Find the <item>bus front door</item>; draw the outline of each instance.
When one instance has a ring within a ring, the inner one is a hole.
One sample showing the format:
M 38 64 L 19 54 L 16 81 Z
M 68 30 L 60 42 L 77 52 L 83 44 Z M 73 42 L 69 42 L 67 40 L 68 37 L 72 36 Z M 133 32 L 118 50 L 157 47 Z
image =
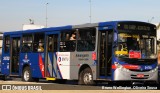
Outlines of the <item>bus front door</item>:
M 10 64 L 10 74 L 13 75 L 18 75 L 19 73 L 19 61 L 20 47 L 20 37 L 12 37 L 11 40 L 11 53 L 10 57 L 11 55 L 10 59 L 11 57 Z
M 110 31 L 111 30 L 107 31 L 100 31 L 99 34 L 99 42 L 98 46 L 99 45 L 98 49 L 99 53 L 98 51 L 99 55 L 99 63 L 98 61 L 99 65 L 98 67 L 99 75 L 100 77 L 111 76 L 111 69 L 112 55 L 112 46 L 113 34 L 112 32 L 114 31 Z
M 57 68 L 56 55 L 58 43 L 58 34 L 50 34 L 52 35 L 47 35 L 46 41 L 47 39 L 46 48 L 46 56 L 45 60 L 46 58 L 45 63 L 45 77 L 51 78 L 52 77 L 57 77 L 57 73 L 55 72 L 57 72 Z

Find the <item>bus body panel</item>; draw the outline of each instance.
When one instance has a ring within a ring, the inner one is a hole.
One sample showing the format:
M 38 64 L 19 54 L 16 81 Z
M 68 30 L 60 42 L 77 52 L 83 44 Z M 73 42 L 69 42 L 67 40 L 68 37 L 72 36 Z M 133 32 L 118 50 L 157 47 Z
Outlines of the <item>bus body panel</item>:
M 46 71 L 47 69 L 47 71 L 46 75 L 47 73 L 47 77 L 57 77 L 61 78 L 60 75 L 60 73 L 57 73 L 58 71 L 57 67 L 58 69 L 57 62 L 57 53 L 55 52 L 53 53 L 48 53 L 48 65 Z
M 44 78 L 44 53 L 21 53 L 20 56 L 20 66 L 21 74 L 22 76 L 22 72 L 24 68 L 23 69 L 24 65 L 28 64 L 32 73 L 32 76 L 35 78 Z
M 8 53 L 4 53 L 6 54 L 2 53 L 2 60 L 1 65 L 2 63 L 1 68 L 1 73 L 6 74 L 4 75 L 9 75 L 10 73 L 10 64 L 9 66 L 10 62 L 10 54 Z
M 92 54 L 95 52 L 85 52 L 85 54 L 82 52 L 57 52 L 57 63 L 59 71 L 60 72 L 62 77 L 58 77 L 61 79 L 67 79 L 69 80 L 78 79 L 78 74 L 81 67 L 82 66 L 86 64 L 90 67 L 93 73 L 93 77 L 95 81 L 96 79 L 96 64 L 97 66 L 96 60 L 94 60 L 96 61 L 92 60 Z
M 71 62 L 70 57 L 70 52 L 57 52 L 57 61 L 58 69 L 58 73 L 60 73 L 61 75 L 61 77 L 59 78 L 64 79 L 70 79 L 70 66 Z
M 71 57 L 70 55 L 71 62 L 70 60 L 71 63 L 70 68 L 71 66 L 70 74 L 71 72 L 70 76 L 71 78 L 69 79 L 78 79 L 79 77 L 78 78 L 79 74 L 78 76 L 81 67 L 85 65 L 88 65 L 91 70 L 93 75 L 93 79 L 96 80 L 96 71 L 97 61 L 93 59 L 93 53 L 97 53 L 93 51 L 94 52 L 71 52 Z

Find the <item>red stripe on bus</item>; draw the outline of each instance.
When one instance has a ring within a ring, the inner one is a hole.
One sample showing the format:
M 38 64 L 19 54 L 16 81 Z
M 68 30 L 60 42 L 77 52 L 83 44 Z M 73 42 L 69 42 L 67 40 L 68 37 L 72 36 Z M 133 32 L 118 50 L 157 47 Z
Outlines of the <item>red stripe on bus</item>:
M 123 65 L 124 68 L 131 69 L 140 69 L 140 66 L 136 65 Z
M 136 65 L 122 65 L 124 68 L 129 69 L 140 69 L 140 66 Z M 117 67 L 114 65 L 112 65 L 112 69 L 116 69 Z
M 42 76 L 43 78 L 44 76 L 44 66 L 42 58 L 40 54 L 39 55 L 39 66 Z

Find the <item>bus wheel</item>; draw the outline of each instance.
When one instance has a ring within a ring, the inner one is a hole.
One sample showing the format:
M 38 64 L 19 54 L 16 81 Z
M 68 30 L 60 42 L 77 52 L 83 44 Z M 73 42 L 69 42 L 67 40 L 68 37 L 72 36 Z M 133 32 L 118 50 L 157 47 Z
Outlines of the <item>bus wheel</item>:
M 33 80 L 31 76 L 31 72 L 29 67 L 25 67 L 23 71 L 22 80 L 28 82 L 34 81 Z
M 79 79 L 79 84 L 92 85 L 94 84 L 92 71 L 91 70 L 90 68 L 88 68 L 84 69 L 84 70 L 80 72 Z

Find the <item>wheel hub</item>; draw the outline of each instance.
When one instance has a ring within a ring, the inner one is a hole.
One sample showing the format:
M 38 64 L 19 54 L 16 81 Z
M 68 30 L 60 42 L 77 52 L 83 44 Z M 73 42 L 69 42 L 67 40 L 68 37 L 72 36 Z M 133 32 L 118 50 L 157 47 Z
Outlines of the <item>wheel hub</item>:
M 84 83 L 87 84 L 91 83 L 92 79 L 92 77 L 91 73 L 86 73 L 84 76 Z
M 26 71 L 24 73 L 24 80 L 27 81 L 29 80 L 29 73 L 30 72 Z

